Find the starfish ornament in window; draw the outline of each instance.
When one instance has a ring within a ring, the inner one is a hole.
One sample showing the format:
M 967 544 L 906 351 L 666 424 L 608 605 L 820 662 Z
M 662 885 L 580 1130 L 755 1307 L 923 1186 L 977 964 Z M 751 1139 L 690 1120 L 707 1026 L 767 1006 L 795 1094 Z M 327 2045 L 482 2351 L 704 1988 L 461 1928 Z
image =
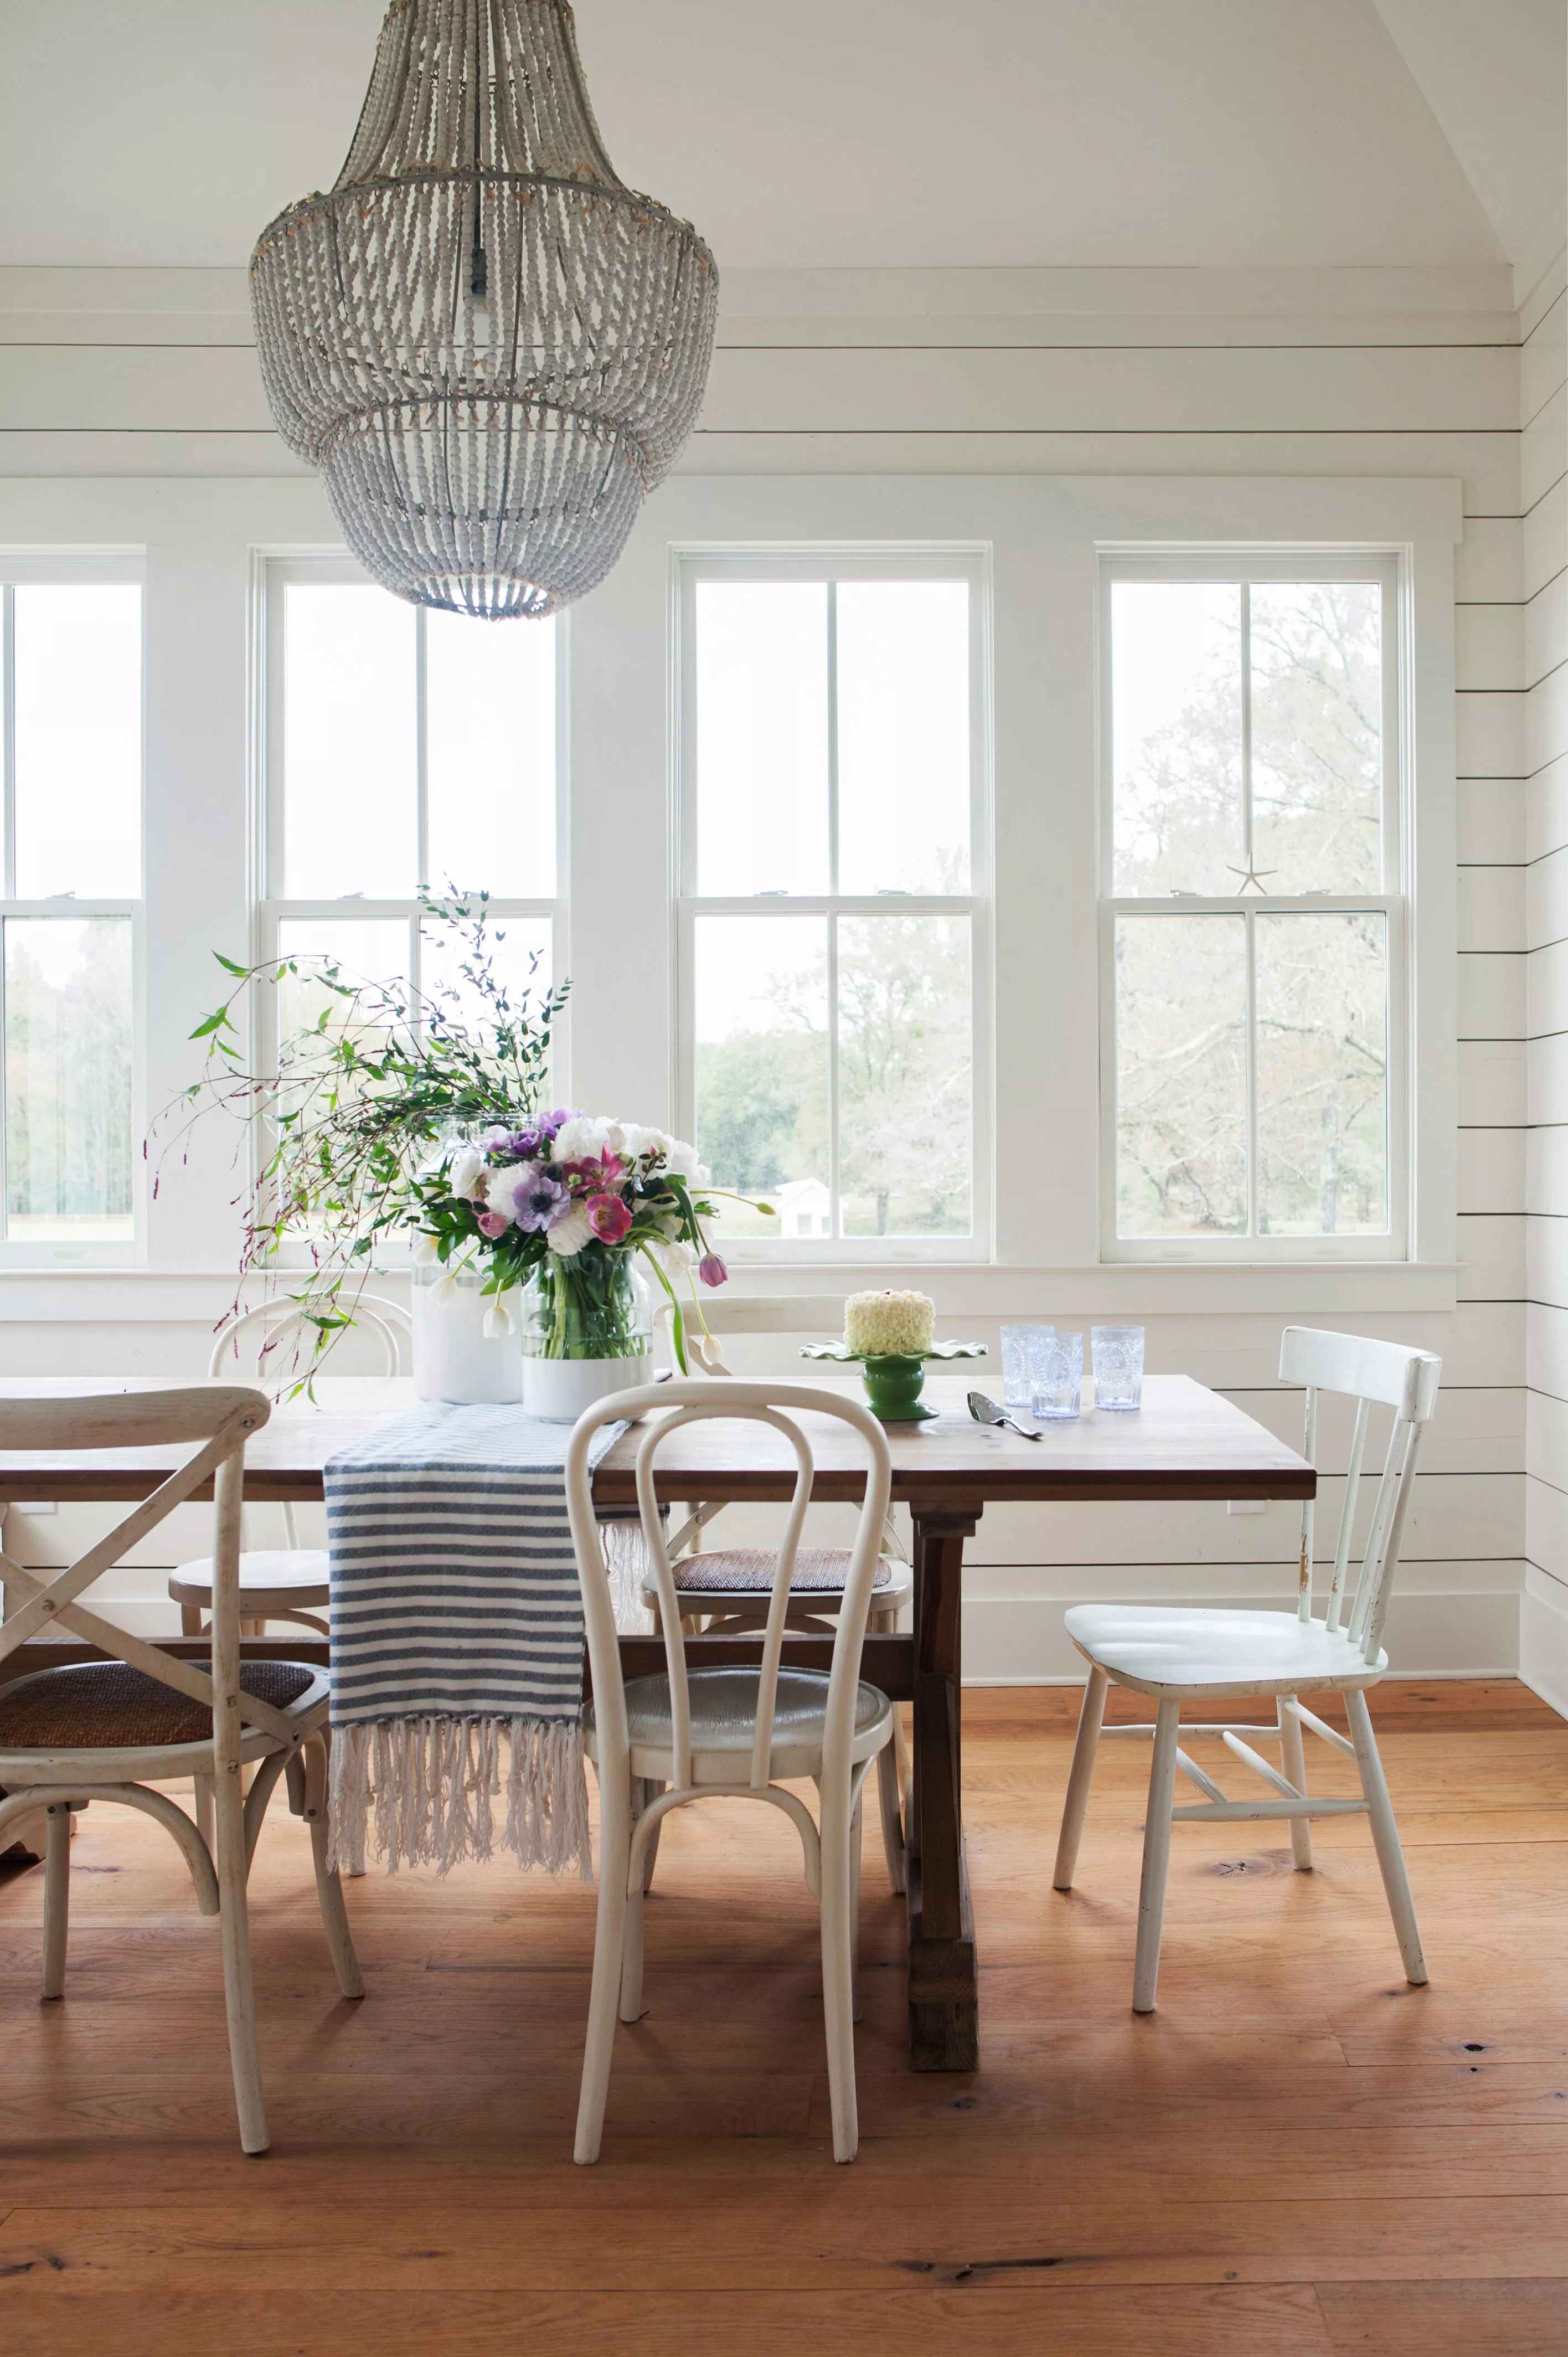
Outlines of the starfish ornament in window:
M 1254 885 L 1262 897 L 1268 897 L 1267 888 L 1262 880 L 1262 877 L 1278 872 L 1274 870 L 1257 871 L 1250 855 L 1248 866 L 1244 869 L 1229 865 L 1227 872 L 1237 874 L 1242 879 L 1236 889 L 1238 898 L 1244 892 L 1249 885 Z

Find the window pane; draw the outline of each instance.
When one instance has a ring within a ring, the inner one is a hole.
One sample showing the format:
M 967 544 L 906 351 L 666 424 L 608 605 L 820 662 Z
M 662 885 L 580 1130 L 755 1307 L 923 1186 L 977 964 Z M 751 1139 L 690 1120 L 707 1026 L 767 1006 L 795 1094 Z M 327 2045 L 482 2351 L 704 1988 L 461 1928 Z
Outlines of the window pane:
M 961 894 L 969 889 L 970 773 L 969 587 L 963 581 L 841 582 L 837 589 L 839 888 L 851 895 L 890 889 Z
M 491 974 L 509 994 L 514 1017 L 536 1017 L 552 981 L 550 920 L 514 917 L 490 920 L 486 927 L 486 950 Z M 470 942 L 457 938 L 445 926 L 422 927 L 422 990 L 448 1018 L 469 1027 L 488 1028 L 491 1008 L 465 968 L 472 967 Z
M 19 585 L 15 591 L 16 888 L 19 898 L 38 899 L 70 890 L 82 898 L 134 898 L 141 889 L 142 683 L 141 589 L 134 585 Z
M 6 1234 L 15 1241 L 129 1239 L 133 1232 L 131 924 L 126 918 L 84 920 L 7 919 L 4 926 L 5 993 Z
M 289 584 L 285 589 L 285 892 L 295 899 L 329 899 L 360 892 L 371 899 L 409 897 L 422 879 L 416 876 L 416 687 L 414 610 L 377 587 Z
M 426 702 L 429 856 L 424 882 L 436 892 L 486 889 L 497 897 L 552 898 L 555 888 L 555 626 L 553 619 L 489 624 L 433 609 L 426 613 Z
M 972 1126 L 969 920 L 893 914 L 840 920 L 838 941 L 840 1146 L 843 1231 L 846 1235 L 967 1235 L 972 1226 Z
M 1381 888 L 1380 813 L 1381 589 L 1378 583 L 1254 584 L 1251 589 L 1252 780 L 1255 856 L 1274 894 L 1326 890 L 1376 892 Z
M 1255 920 L 1259 1185 L 1259 1222 L 1262 1233 L 1318 1235 L 1382 1232 L 1388 1229 L 1387 938 L 1385 918 L 1378 913 L 1259 915 Z
M 326 1007 L 336 1023 L 348 1004 L 310 974 L 309 966 L 335 959 L 341 968 L 338 982 L 353 986 L 362 983 L 404 983 L 410 965 L 409 928 L 402 919 L 333 919 L 281 920 L 278 927 L 278 957 L 301 961 L 302 971 L 280 983 L 278 1015 L 280 1036 L 285 1038 L 317 1021 Z
M 828 888 L 827 589 L 824 582 L 701 582 L 695 586 L 698 890 L 706 895 L 736 896 L 768 892 L 821 893 Z
M 810 917 L 701 917 L 694 923 L 694 1013 L 698 1153 L 710 1168 L 714 1185 L 772 1205 L 771 1218 L 718 1197 L 715 1233 L 819 1237 L 831 1233 L 825 919 Z
M 1239 917 L 1119 917 L 1116 923 L 1118 1233 L 1128 1238 L 1242 1233 L 1247 1230 L 1246 988 L 1244 921 Z
M 1186 891 L 1223 896 L 1236 891 L 1242 860 L 1240 591 L 1234 584 L 1119 582 L 1112 590 L 1112 724 L 1115 891 L 1123 896 Z

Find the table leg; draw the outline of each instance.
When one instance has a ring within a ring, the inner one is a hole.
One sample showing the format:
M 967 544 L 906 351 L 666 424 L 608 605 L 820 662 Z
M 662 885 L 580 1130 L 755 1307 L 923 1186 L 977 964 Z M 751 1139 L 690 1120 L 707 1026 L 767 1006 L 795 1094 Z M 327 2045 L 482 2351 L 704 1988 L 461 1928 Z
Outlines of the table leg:
M 977 1966 L 962 1838 L 960 1737 L 961 1569 L 963 1542 L 977 1527 L 980 1509 L 963 1511 L 914 1509 L 914 1641 L 912 1789 L 908 1840 L 908 1995 L 911 2068 L 921 2071 L 972 2071 L 978 2064 Z

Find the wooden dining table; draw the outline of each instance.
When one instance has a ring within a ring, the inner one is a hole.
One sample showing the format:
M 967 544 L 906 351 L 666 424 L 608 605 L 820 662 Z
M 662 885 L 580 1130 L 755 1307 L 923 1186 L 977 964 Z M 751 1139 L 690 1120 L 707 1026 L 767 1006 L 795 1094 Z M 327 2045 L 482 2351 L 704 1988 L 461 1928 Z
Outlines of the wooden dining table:
M 929 1422 L 889 1426 L 894 1499 L 909 1509 L 913 1534 L 913 1630 L 866 1635 L 862 1674 L 896 1701 L 912 1703 L 911 1785 L 907 1813 L 909 2056 L 914 2070 L 961 2072 L 977 2067 L 979 2024 L 976 1941 L 963 1845 L 961 1716 L 963 1548 L 989 1503 L 1302 1499 L 1315 1494 L 1316 1472 L 1306 1460 L 1221 1395 L 1184 1375 L 1147 1375 L 1138 1412 L 1094 1412 L 1045 1426 L 1038 1440 L 972 1420 L 964 1403 L 972 1377 L 932 1377 L 924 1395 L 940 1413 Z M 327 1460 L 415 1402 L 409 1379 L 321 1377 L 311 1397 L 282 1402 L 247 1448 L 245 1495 L 252 1501 L 321 1501 Z M 781 1435 L 762 1424 L 713 1418 L 681 1427 L 660 1451 L 655 1487 L 668 1501 L 779 1501 L 792 1495 L 796 1463 Z M 125 1501 L 146 1496 L 175 1466 L 156 1449 L 81 1453 L 0 1451 L 0 1501 Z M 813 1498 L 825 1501 L 857 1500 L 865 1485 L 864 1445 L 839 1419 L 803 1415 L 814 1457 Z M 155 1378 L 0 1379 L 0 1401 L 166 1387 Z M 599 1463 L 595 1500 L 608 1514 L 635 1505 L 635 1432 L 624 1433 Z M 685 1645 L 693 1667 L 756 1660 L 757 1639 L 691 1636 Z M 664 1668 L 662 1639 L 624 1634 L 620 1657 L 628 1678 Z M 92 1655 L 86 1646 L 25 1645 L 6 1665 L 10 1674 Z M 802 1633 L 787 1641 L 784 1658 L 791 1666 L 827 1668 L 833 1639 Z M 283 1643 L 247 1642 L 247 1652 L 326 1660 L 324 1644 L 293 1638 Z M 812 1372 L 811 1385 L 855 1394 L 856 1378 Z M 183 1640 L 167 1650 L 199 1652 L 201 1641 Z

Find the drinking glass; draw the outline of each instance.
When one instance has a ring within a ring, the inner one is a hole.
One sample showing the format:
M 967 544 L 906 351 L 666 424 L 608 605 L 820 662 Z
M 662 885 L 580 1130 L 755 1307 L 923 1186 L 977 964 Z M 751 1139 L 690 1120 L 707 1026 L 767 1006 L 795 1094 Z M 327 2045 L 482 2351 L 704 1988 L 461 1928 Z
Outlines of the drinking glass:
M 1034 1416 L 1040 1420 L 1074 1419 L 1079 1415 L 1084 1335 L 1044 1326 L 1034 1330 L 1031 1344 Z
M 1044 1329 L 1035 1324 L 1003 1324 L 1001 1331 L 1004 1403 L 1007 1407 L 1032 1410 L 1034 1391 L 1032 1351 L 1033 1338 Z
M 1141 1326 L 1095 1326 L 1090 1329 L 1096 1408 L 1117 1411 L 1140 1409 L 1144 1351 L 1144 1329 Z

